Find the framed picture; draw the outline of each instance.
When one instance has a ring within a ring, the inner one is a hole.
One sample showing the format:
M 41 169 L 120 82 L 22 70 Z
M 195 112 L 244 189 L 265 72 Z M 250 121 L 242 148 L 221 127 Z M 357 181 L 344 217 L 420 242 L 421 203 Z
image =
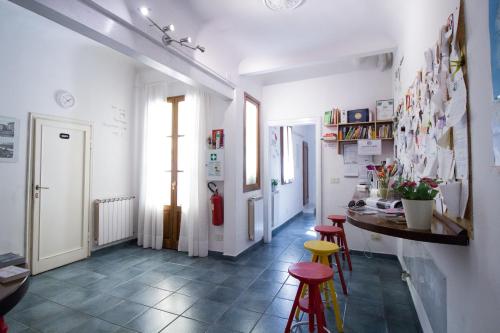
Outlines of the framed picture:
M 393 99 L 389 99 L 387 100 L 380 100 L 376 102 L 376 120 L 379 121 L 393 120 L 394 108 L 394 101 Z
M 492 84 L 493 90 L 493 100 L 499 103 L 500 99 L 500 60 L 498 56 L 500 49 L 500 25 L 498 24 L 500 17 L 500 0 L 489 0 L 489 25 L 490 39 L 491 61 Z
M 8 117 L 0 116 L 0 162 L 17 162 L 19 151 L 18 141 L 19 137 L 19 120 L 12 118 Z

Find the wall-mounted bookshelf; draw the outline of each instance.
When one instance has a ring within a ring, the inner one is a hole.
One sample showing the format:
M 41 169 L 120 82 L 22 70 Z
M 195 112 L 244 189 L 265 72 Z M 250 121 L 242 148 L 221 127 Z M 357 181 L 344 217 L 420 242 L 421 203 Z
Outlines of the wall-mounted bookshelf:
M 351 123 L 343 123 L 336 125 L 337 129 L 337 146 L 338 154 L 343 153 L 343 145 L 347 143 L 355 143 L 359 140 L 370 139 L 378 139 L 386 141 L 394 140 L 393 137 L 393 122 L 391 119 L 386 121 L 375 121 Z

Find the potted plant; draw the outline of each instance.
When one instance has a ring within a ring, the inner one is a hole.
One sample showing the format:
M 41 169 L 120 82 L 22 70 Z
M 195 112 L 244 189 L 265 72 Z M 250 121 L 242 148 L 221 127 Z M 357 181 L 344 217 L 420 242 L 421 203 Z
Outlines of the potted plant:
M 275 192 L 278 184 L 278 180 L 276 179 L 272 179 L 271 183 L 272 187 L 272 192 Z
M 377 166 L 370 165 L 366 168 L 373 172 L 376 177 L 378 181 L 378 196 L 383 199 L 387 199 L 389 192 L 389 183 L 391 179 L 398 171 L 397 165 L 395 162 L 389 165 L 385 164 Z
M 420 230 L 429 230 L 431 225 L 434 205 L 434 199 L 438 193 L 437 189 L 439 183 L 437 180 L 428 178 L 423 178 L 418 182 L 406 180 L 404 181 L 400 180 L 393 184 L 393 188 L 401 195 L 408 228 Z

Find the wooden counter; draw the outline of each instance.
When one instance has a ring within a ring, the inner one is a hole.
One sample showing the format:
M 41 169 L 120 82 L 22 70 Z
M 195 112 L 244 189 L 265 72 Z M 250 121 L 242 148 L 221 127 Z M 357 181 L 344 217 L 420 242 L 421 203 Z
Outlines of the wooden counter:
M 439 215 L 435 213 L 432 221 L 431 230 L 419 230 L 409 229 L 406 224 L 400 224 L 390 221 L 381 214 L 367 215 L 363 215 L 349 209 L 346 214 L 347 220 L 351 224 L 362 229 L 368 230 L 373 232 L 401 238 L 425 242 L 458 245 L 465 246 L 469 244 L 469 239 L 466 230 L 462 228 L 444 216 Z M 368 196 L 368 193 L 357 192 L 354 196 L 354 200 L 362 199 Z

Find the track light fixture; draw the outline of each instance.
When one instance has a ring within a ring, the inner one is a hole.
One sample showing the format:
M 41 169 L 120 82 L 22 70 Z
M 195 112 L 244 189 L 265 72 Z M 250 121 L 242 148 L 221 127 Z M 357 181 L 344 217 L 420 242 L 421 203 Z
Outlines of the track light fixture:
M 155 27 L 163 33 L 162 39 L 162 43 L 167 46 L 171 45 L 172 43 L 176 43 L 182 46 L 193 50 L 197 50 L 201 52 L 205 52 L 205 47 L 198 45 L 195 46 L 191 45 L 192 41 L 191 37 L 185 37 L 178 40 L 169 35 L 168 32 L 172 32 L 176 30 L 173 24 L 170 24 L 166 26 L 162 27 L 155 22 L 155 21 L 150 18 L 150 9 L 146 7 L 142 7 L 138 9 L 142 15 Z

